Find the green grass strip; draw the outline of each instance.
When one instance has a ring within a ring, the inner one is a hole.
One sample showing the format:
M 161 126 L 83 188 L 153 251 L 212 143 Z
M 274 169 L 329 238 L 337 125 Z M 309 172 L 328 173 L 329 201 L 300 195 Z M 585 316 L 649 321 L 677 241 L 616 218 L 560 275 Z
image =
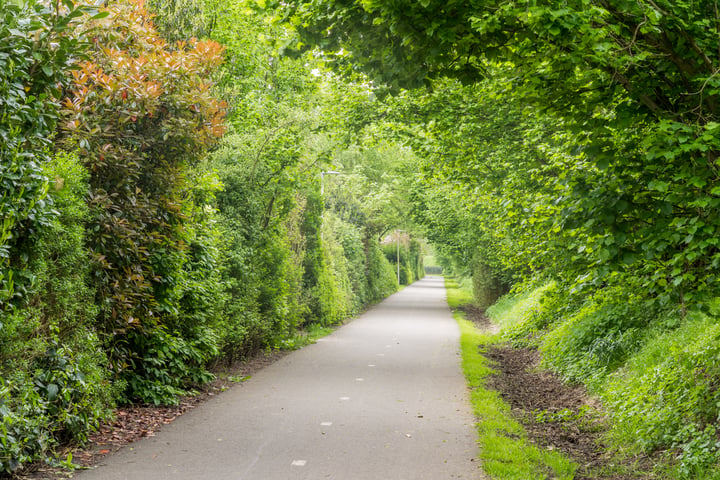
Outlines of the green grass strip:
M 487 377 L 494 373 L 491 363 L 481 354 L 489 346 L 498 342 L 497 337 L 484 333 L 464 318 L 464 313 L 456 309 L 467 299 L 467 293 L 455 282 L 451 280 L 446 282 L 448 297 L 448 302 L 454 310 L 453 314 L 460 328 L 461 337 L 462 366 L 471 394 L 471 401 L 477 421 L 478 440 L 482 465 L 487 475 L 493 480 L 511 480 L 546 479 L 573 480 L 577 466 L 559 452 L 542 449 L 530 442 L 522 426 L 513 418 L 509 406 L 503 401 L 498 392 L 487 388 Z

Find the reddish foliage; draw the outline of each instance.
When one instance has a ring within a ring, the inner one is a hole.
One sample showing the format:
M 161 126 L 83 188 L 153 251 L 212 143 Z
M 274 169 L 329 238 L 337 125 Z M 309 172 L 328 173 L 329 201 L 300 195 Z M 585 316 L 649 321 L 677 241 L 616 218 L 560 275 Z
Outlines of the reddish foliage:
M 90 243 L 97 269 L 101 297 L 109 300 L 103 313 L 110 331 L 122 333 L 126 328 L 156 322 L 164 296 L 176 287 L 174 278 L 186 247 L 183 202 L 188 190 L 187 171 L 224 132 L 225 104 L 212 96 L 210 78 L 223 59 L 223 47 L 216 42 L 193 40 L 170 46 L 159 36 L 141 2 L 114 2 L 106 8 L 109 16 L 82 26 L 94 32 L 94 49 L 91 59 L 80 63 L 74 72 L 72 84 L 63 103 L 63 127 L 67 143 L 79 145 L 83 161 L 91 174 L 90 204 L 94 215 Z

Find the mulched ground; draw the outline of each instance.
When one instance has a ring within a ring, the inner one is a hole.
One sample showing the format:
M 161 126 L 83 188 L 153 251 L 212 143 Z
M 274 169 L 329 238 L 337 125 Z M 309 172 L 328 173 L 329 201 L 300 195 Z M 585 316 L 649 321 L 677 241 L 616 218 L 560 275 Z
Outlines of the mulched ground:
M 483 310 L 475 306 L 469 304 L 460 306 L 458 309 L 465 313 L 465 318 L 468 320 L 473 322 L 475 326 L 482 330 L 490 331 L 494 334 L 497 330 L 497 326 L 493 324 L 485 314 Z
M 568 385 L 552 374 L 539 368 L 541 355 L 535 350 L 499 345 L 488 349 L 483 355 L 494 363 L 497 374 L 489 377 L 489 387 L 499 392 L 506 403 L 510 405 L 513 413 L 523 426 L 533 442 L 546 449 L 562 451 L 580 465 L 574 480 L 633 480 L 654 478 L 648 472 L 652 463 L 648 458 L 625 459 L 621 465 L 602 442 L 603 434 L 607 431 L 600 405 L 587 395 L 584 387 Z M 467 318 L 480 328 L 490 330 L 493 326 L 481 310 L 471 307 L 463 309 Z M 631 473 L 607 473 L 619 471 Z
M 274 351 L 269 354 L 261 353 L 245 361 L 238 362 L 229 367 L 219 368 L 215 370 L 216 380 L 206 385 L 198 395 L 181 398 L 178 407 L 141 406 L 121 407 L 115 413 L 115 420 L 102 425 L 97 432 L 90 436 L 90 441 L 81 449 L 66 446 L 61 457 L 65 457 L 68 452 L 72 452 L 72 462 L 82 467 L 90 467 L 99 463 L 105 456 L 117 451 L 123 446 L 146 437 L 151 437 L 166 424 L 170 423 L 176 418 L 228 389 L 241 384 L 237 381 L 250 376 L 259 370 L 275 362 L 289 353 L 289 351 Z M 36 464 L 28 467 L 26 472 L 16 477 L 19 480 L 59 480 L 68 478 L 73 474 L 64 468 Z

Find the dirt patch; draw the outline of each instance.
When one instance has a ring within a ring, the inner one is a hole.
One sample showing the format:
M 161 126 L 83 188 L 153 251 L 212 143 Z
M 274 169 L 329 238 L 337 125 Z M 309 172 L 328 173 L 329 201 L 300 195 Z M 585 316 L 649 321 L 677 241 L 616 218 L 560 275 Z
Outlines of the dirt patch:
M 535 350 L 499 345 L 487 349 L 483 355 L 492 361 L 497 374 L 489 376 L 488 387 L 499 392 L 506 403 L 510 405 L 512 413 L 523 426 L 531 440 L 542 448 L 561 451 L 580 465 L 573 480 L 635 480 L 654 477 L 648 472 L 652 470 L 653 460 L 648 457 L 640 457 L 619 461 L 602 441 L 608 427 L 600 404 L 589 396 L 582 386 L 569 385 L 553 374 L 540 368 L 540 354 Z M 494 333 L 498 331 L 481 309 L 471 306 L 460 308 L 478 328 Z
M 536 350 L 496 345 L 483 354 L 495 363 L 497 374 L 489 377 L 489 386 L 498 391 L 511 408 L 517 419 L 522 423 L 530 438 L 538 445 L 549 450 L 558 450 L 565 453 L 580 465 L 574 480 L 624 480 L 648 478 L 636 462 L 643 459 L 633 459 L 632 464 L 620 465 L 602 441 L 603 434 L 608 430 L 598 404 L 589 397 L 583 387 L 568 385 L 552 374 L 539 368 L 540 356 Z M 632 473 L 602 473 L 619 471 Z
M 245 361 L 239 361 L 230 366 L 216 368 L 213 372 L 216 376 L 215 380 L 205 385 L 197 395 L 181 398 L 178 406 L 167 407 L 161 406 L 132 406 L 118 408 L 115 412 L 115 420 L 101 425 L 98 431 L 90 435 L 88 443 L 81 448 L 69 446 L 63 448 L 59 457 L 63 458 L 72 452 L 72 463 L 84 468 L 91 467 L 99 463 L 105 456 L 113 453 L 126 445 L 146 437 L 154 436 L 162 427 L 188 411 L 220 394 L 228 389 L 241 384 L 243 380 L 291 352 L 277 350 L 270 353 L 260 353 Z M 23 474 L 14 478 L 21 480 L 57 480 L 70 478 L 71 474 L 67 469 L 45 465 L 36 464 L 28 466 Z
M 485 314 L 485 311 L 473 305 L 468 304 L 458 307 L 459 310 L 465 313 L 465 318 L 473 323 L 478 328 L 494 334 L 498 333 L 499 329 L 497 325 L 493 324 Z
M 539 354 L 532 350 L 500 346 L 490 348 L 484 355 L 495 363 L 497 374 L 489 377 L 489 387 L 500 392 L 504 400 L 510 405 L 513 412 L 523 425 L 531 438 L 538 444 L 546 448 L 561 450 L 580 463 L 587 469 L 601 467 L 604 463 L 603 449 L 592 429 L 602 430 L 602 426 L 597 420 L 592 418 L 594 410 L 583 389 L 566 385 L 549 373 L 538 370 Z

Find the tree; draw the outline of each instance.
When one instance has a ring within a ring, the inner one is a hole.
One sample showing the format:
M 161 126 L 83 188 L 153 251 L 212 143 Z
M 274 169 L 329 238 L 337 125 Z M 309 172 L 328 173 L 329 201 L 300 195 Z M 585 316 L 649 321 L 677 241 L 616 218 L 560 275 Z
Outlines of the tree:
M 632 269 L 650 295 L 684 304 L 689 295 L 699 301 L 708 293 L 715 292 L 720 255 L 715 238 L 720 221 L 716 214 L 720 199 L 717 184 L 718 130 L 717 114 L 719 53 L 715 48 L 718 25 L 713 1 L 677 5 L 666 2 L 576 1 L 559 5 L 548 1 L 519 4 L 496 2 L 404 2 L 330 0 L 294 3 L 284 10 L 304 41 L 331 53 L 344 52 L 335 61 L 342 70 L 352 65 L 369 73 L 379 85 L 386 84 L 393 90 L 427 84 L 435 76 L 453 76 L 471 84 L 495 76 L 519 102 L 535 105 L 537 115 L 547 112 L 561 120 L 573 146 L 568 152 L 586 165 L 591 177 L 573 176 L 565 182 L 557 225 L 575 237 L 576 255 L 592 269 L 597 278 Z

